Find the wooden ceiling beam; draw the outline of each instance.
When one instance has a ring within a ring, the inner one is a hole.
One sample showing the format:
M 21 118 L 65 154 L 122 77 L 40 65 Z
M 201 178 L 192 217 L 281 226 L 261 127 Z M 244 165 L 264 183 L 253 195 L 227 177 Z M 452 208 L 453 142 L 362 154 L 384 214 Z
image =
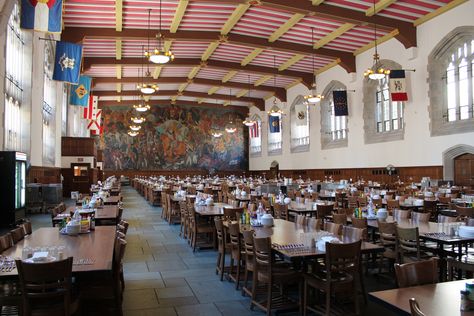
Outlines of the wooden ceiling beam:
M 161 73 L 162 67 L 163 66 L 156 66 L 154 70 L 153 71 L 153 75 L 152 73 L 153 79 L 158 79 Z
M 215 42 L 211 42 L 203 54 L 201 58 L 202 61 L 205 61 L 209 59 L 214 52 L 218 47 L 220 43 L 219 41 L 213 41 Z
M 377 45 L 379 45 L 391 39 L 396 36 L 399 32 L 397 29 L 387 34 L 377 40 Z M 353 53 L 355 56 L 360 54 L 374 47 L 375 47 L 375 41 L 371 41 L 371 42 L 364 46 L 354 51 Z
M 311 1 L 313 6 L 317 6 L 324 2 L 324 0 L 309 0 Z
M 254 84 L 255 86 L 259 86 L 261 85 L 272 78 L 274 76 L 266 75 L 264 76 L 263 76 L 257 80 Z
M 115 30 L 119 32 L 121 32 L 123 27 L 123 0 L 115 0 Z
M 296 54 L 314 55 L 329 58 L 337 58 L 341 59 L 341 66 L 349 72 L 355 72 L 355 57 L 350 53 L 334 49 L 320 48 L 315 50 L 310 46 L 302 44 L 292 43 L 281 41 L 277 41 L 270 43 L 266 39 L 243 35 L 235 34 L 230 34 L 223 36 L 219 33 L 215 32 L 193 31 L 182 31 L 173 34 L 168 32 L 161 32 L 166 40 L 195 41 L 207 41 L 211 42 L 202 57 L 203 60 L 207 60 L 211 56 L 218 44 L 223 42 L 250 47 L 261 50 L 270 49 L 276 52 L 281 51 Z M 147 36 L 146 30 L 138 29 L 126 29 L 121 32 L 117 32 L 112 29 L 101 29 L 99 34 L 97 30 L 89 28 L 69 28 L 65 29 L 62 33 L 62 41 L 78 42 L 82 41 L 84 37 L 91 38 L 109 38 L 136 39 L 141 39 L 146 40 Z
M 375 23 L 380 27 L 388 30 L 399 29 L 400 33 L 396 37 L 406 48 L 413 47 L 417 45 L 416 36 L 416 29 L 413 23 L 407 22 L 393 18 L 376 15 L 370 17 L 366 16 L 364 12 L 322 3 L 317 6 L 313 6 L 312 2 L 308 1 L 268 0 L 258 0 L 261 6 L 287 11 L 293 13 L 298 13 L 311 16 L 333 19 L 347 23 L 352 23 L 358 25 L 367 25 L 371 26 Z M 206 0 L 207 2 L 216 3 L 229 3 L 229 0 Z M 248 0 L 235 0 L 234 3 L 244 3 Z M 456 1 L 464 1 L 462 0 L 453 0 Z
M 241 62 L 241 65 L 244 66 L 245 66 L 254 60 L 258 55 L 264 51 L 264 49 L 262 48 L 255 48 L 252 52 L 247 55 Z
M 189 2 L 189 0 L 180 0 L 178 5 L 174 16 L 170 27 L 170 32 L 175 34 L 178 29 L 182 19 L 186 11 L 187 6 Z
M 468 1 L 469 0 L 453 0 L 445 5 L 431 12 L 426 15 L 419 18 L 412 23 L 415 27 L 424 23 L 438 16 L 443 13 L 448 11 L 458 6 L 459 5 L 464 3 Z
M 270 42 L 274 42 L 282 36 L 295 25 L 302 19 L 303 19 L 305 15 L 303 14 L 295 13 L 292 17 L 271 34 L 268 40 Z
M 212 97 L 214 99 L 226 101 L 230 100 L 235 101 L 240 101 L 254 104 L 258 108 L 263 111 L 264 109 L 264 100 L 259 98 L 255 98 L 243 97 L 237 98 L 236 96 L 232 96 L 220 94 L 213 94 Z M 183 92 L 174 90 L 160 90 L 151 96 L 176 96 L 174 95 L 200 98 L 209 98 L 208 92 L 181 91 Z M 114 90 L 108 91 L 101 90 L 99 91 L 95 91 L 94 94 L 95 96 L 102 97 L 107 96 L 112 97 L 135 96 L 139 96 L 139 92 L 136 90 L 129 90 L 118 93 Z
M 372 16 L 378 13 L 386 8 L 398 0 L 379 0 L 375 5 L 375 9 L 373 5 L 368 8 L 365 13 L 367 17 L 368 16 Z
M 222 78 L 222 82 L 225 83 L 232 79 L 238 72 L 239 71 L 230 70 L 232 71 L 230 71 Z
M 297 54 L 295 55 L 287 60 L 287 61 L 280 65 L 281 66 L 277 69 L 280 71 L 286 70 L 287 69 L 293 65 L 298 62 L 305 57 L 305 55 Z
M 221 30 L 220 34 L 223 35 L 227 35 L 238 22 L 240 19 L 250 7 L 250 4 L 246 3 L 241 3 L 243 4 L 239 4 L 225 23 Z
M 213 94 L 221 88 L 218 86 L 214 86 L 210 88 L 207 93 L 209 94 L 207 95 L 211 95 Z
M 315 74 L 318 75 L 338 65 L 340 62 L 341 61 L 337 60 L 324 66 L 320 68 L 315 71 Z
M 201 107 L 214 108 L 222 108 L 224 104 L 208 103 L 204 102 L 200 103 L 194 101 L 180 100 L 175 100 L 174 102 L 180 105 Z M 131 100 L 124 100 L 120 102 L 114 101 L 105 100 L 99 102 L 99 108 L 109 107 L 122 106 L 132 106 L 137 101 Z M 149 102 L 150 106 L 168 106 L 172 105 L 172 101 L 170 97 L 170 100 L 150 100 Z M 246 115 L 248 111 L 248 107 L 240 106 L 231 106 L 227 109 L 232 109 L 245 115 Z
M 122 66 L 120 65 L 116 65 L 116 77 L 117 79 L 121 79 L 122 77 Z
M 116 60 L 121 60 L 122 56 L 122 41 L 121 39 L 117 39 L 115 45 L 116 43 Z
M 338 28 L 327 35 L 323 37 L 319 40 L 315 42 L 313 48 L 318 49 L 322 47 L 330 42 L 340 36 L 354 27 L 355 27 L 355 25 L 351 23 L 345 23 Z
M 193 70 L 199 67 L 206 67 L 238 71 L 241 71 L 266 75 L 278 75 L 288 77 L 303 79 L 303 83 L 308 85 L 310 88 L 312 80 L 312 74 L 308 73 L 290 70 L 286 70 L 280 71 L 277 69 L 269 67 L 253 65 L 241 66 L 240 64 L 214 60 L 210 60 L 203 62 L 198 59 L 175 59 L 174 62 L 165 67 L 191 66 L 195 68 Z M 93 65 L 117 65 L 118 61 L 114 58 L 106 57 L 86 57 L 83 61 L 84 71 L 87 71 Z M 140 66 L 142 63 L 142 58 L 136 58 L 128 57 L 120 59 L 120 65 L 129 65 Z

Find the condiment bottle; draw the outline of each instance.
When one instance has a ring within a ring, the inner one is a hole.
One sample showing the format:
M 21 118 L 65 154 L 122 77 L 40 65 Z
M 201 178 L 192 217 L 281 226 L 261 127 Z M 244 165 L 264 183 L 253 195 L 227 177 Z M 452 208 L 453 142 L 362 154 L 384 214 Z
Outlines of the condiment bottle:
M 460 305 L 460 310 L 462 311 L 466 311 L 470 310 L 470 303 L 469 296 L 470 292 L 466 290 L 461 290 L 460 292 L 461 296 Z

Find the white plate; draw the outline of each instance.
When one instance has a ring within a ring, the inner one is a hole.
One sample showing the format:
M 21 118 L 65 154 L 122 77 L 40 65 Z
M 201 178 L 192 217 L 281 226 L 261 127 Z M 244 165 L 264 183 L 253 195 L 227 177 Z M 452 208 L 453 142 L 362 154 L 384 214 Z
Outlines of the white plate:
M 33 258 L 24 259 L 23 261 L 29 263 L 46 263 L 53 262 L 57 260 L 56 258 L 51 256 L 46 256 L 48 257 L 42 257 L 34 258 L 37 260 L 33 260 Z M 39 260 L 40 259 L 42 260 Z

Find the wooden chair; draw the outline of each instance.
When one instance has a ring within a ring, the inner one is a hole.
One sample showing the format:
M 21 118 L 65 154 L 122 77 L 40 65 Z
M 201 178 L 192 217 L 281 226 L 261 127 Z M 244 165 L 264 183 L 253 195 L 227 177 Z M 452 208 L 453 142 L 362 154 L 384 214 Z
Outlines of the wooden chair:
M 18 315 L 22 315 L 22 298 L 19 285 L 15 280 L 0 280 L 0 314 L 3 306 L 7 307 L 12 313 L 17 312 Z M 10 233 L 0 236 L 0 253 L 8 249 L 13 246 L 13 241 Z
M 341 292 L 353 292 L 356 314 L 359 314 L 358 290 L 361 290 L 360 266 L 361 240 L 355 242 L 342 244 L 326 243 L 325 270 L 325 274 L 321 275 L 315 275 L 309 274 L 305 275 L 304 292 L 303 300 L 304 304 L 304 316 L 310 310 L 317 313 L 323 312 L 326 315 L 330 315 L 331 309 L 331 296 Z M 308 294 L 310 288 L 326 292 L 326 301 L 324 310 L 318 307 L 309 307 Z
M 216 274 L 220 274 L 220 280 L 223 281 L 224 271 L 229 268 L 225 266 L 225 261 L 226 253 L 231 250 L 231 245 L 227 242 L 226 237 L 224 230 L 223 223 L 223 219 L 215 217 L 214 219 L 217 236 L 218 253 L 216 265 Z
M 192 224 L 191 233 L 192 233 L 191 242 L 191 246 L 193 249 L 194 253 L 198 244 L 199 238 L 204 238 L 205 241 L 207 238 L 207 245 L 213 245 L 215 238 L 215 231 L 214 227 L 207 222 L 200 221 L 197 215 L 193 206 L 188 207 L 188 212 L 191 212 L 190 216 L 191 220 L 189 223 L 190 228 Z M 201 242 L 201 244 L 205 244 L 206 242 Z
M 342 231 L 342 235 L 344 239 L 353 240 L 363 240 L 364 236 L 364 229 L 348 226 L 343 226 Z
M 396 246 L 397 254 L 399 259 L 398 262 L 403 263 L 405 258 L 411 261 L 417 261 L 421 260 L 422 256 L 421 247 L 422 245 L 419 238 L 419 232 L 418 227 L 410 228 L 404 228 L 397 226 L 397 241 Z
M 73 297 L 72 288 L 72 270 L 73 258 L 70 257 L 64 260 L 47 263 L 27 263 L 20 260 L 16 260 L 16 265 L 18 272 L 23 301 L 23 311 L 24 315 L 43 315 L 47 316 L 54 315 L 72 315 L 79 309 L 79 300 Z
M 171 224 L 178 223 L 180 219 L 181 216 L 180 213 L 179 205 L 175 204 L 177 203 L 172 203 L 171 199 L 171 195 L 168 194 L 167 197 L 167 209 L 168 207 L 167 214 L 167 219 L 169 224 Z
M 410 217 L 411 210 L 407 210 L 395 209 L 392 211 L 393 217 L 397 221 L 405 219 L 409 219 Z
M 254 232 L 250 230 L 246 230 L 242 232 L 243 238 L 243 251 L 245 254 L 245 268 L 243 284 L 242 289 L 242 293 L 243 297 L 246 294 L 252 297 L 252 289 L 247 286 L 249 277 L 249 273 L 253 273 L 255 264 L 254 261 L 254 255 L 253 236 Z
M 425 223 L 429 222 L 430 219 L 432 215 L 431 213 L 412 212 L 411 212 L 411 217 L 412 221 L 417 222 Z
M 423 212 L 431 214 L 431 218 L 435 219 L 437 217 L 438 213 L 438 201 L 434 200 L 430 200 L 424 199 L 423 204 Z
M 363 230 L 363 240 L 366 241 L 368 240 L 368 225 L 367 218 L 354 218 L 353 216 L 352 221 L 352 226 Z
M 165 192 L 161 192 L 162 210 L 161 217 L 165 219 L 167 219 L 168 215 L 168 202 L 167 193 Z
M 99 305 L 103 309 L 107 309 L 106 313 L 112 313 L 108 309 L 110 308 L 114 311 L 116 315 L 122 315 L 122 299 L 125 286 L 123 275 L 123 260 L 125 253 L 127 243 L 123 238 L 117 237 L 114 244 L 114 251 L 112 267 L 112 274 L 85 280 L 79 278 L 78 283 L 79 281 L 81 292 L 81 304 L 86 307 L 90 305 L 96 306 Z M 88 302 L 93 302 L 96 304 L 88 304 Z M 107 305 L 110 301 L 111 306 Z
M 337 224 L 346 225 L 347 225 L 347 216 L 344 212 L 344 214 L 333 214 L 333 223 Z
M 305 225 L 306 223 L 306 216 L 304 215 L 297 215 L 295 219 L 295 223 L 298 225 Z
M 438 258 L 430 258 L 432 259 L 420 261 L 402 264 L 395 264 L 395 270 L 398 287 L 401 288 L 421 285 L 430 284 L 434 284 L 438 282 L 438 277 L 439 273 L 438 268 Z
M 457 221 L 457 217 L 442 215 L 438 215 L 438 223 L 448 223 L 455 222 Z
M 14 242 L 13 241 L 12 235 L 9 233 L 0 236 L 0 253 L 7 249 L 8 249 L 13 246 Z
M 425 315 L 421 310 L 415 298 L 410 298 L 409 301 L 410 306 L 411 316 L 425 316 Z
M 255 305 L 263 310 L 268 316 L 272 314 L 272 309 L 287 309 L 297 306 L 299 305 L 294 303 L 285 295 L 285 286 L 293 284 L 298 284 L 301 289 L 303 283 L 300 273 L 292 270 L 288 264 L 275 263 L 271 246 L 271 237 L 261 238 L 254 238 L 254 263 L 255 263 L 253 276 L 252 293 L 250 307 L 252 310 Z M 266 294 L 262 300 L 257 297 L 257 287 L 262 283 L 266 285 Z M 274 297 L 274 288 L 278 287 L 279 298 Z M 303 305 L 299 304 L 300 308 Z
M 342 208 L 346 207 L 347 203 L 347 200 L 345 198 L 346 194 L 342 192 L 336 192 L 335 195 L 335 201 L 338 208 Z
M 358 197 L 356 196 L 349 196 L 347 197 L 348 203 L 348 208 L 349 208 L 353 210 L 358 207 Z
M 460 261 L 453 258 L 448 258 L 446 259 L 447 263 L 447 273 L 448 271 L 447 281 L 451 281 L 464 278 L 468 279 L 473 277 L 474 273 L 474 264 L 470 263 L 466 260 L 462 259 L 464 261 Z
M 12 235 L 13 243 L 15 244 L 22 240 L 25 236 L 25 231 L 23 227 L 18 227 L 10 231 L 11 237 Z
M 24 222 L 21 226 L 23 227 L 25 234 L 26 235 L 31 235 L 32 233 L 32 223 L 29 221 Z
M 393 210 L 396 209 L 397 209 L 401 206 L 399 206 L 399 201 L 397 200 L 388 199 L 387 202 L 387 209 L 390 214 L 393 214 Z
M 181 202 L 179 202 L 180 210 L 180 229 L 179 236 L 180 236 L 186 239 L 187 237 L 187 233 L 188 229 L 187 224 L 188 226 L 187 204 L 187 203 L 183 201 Z
M 127 221 L 123 220 L 122 220 L 118 223 L 123 226 L 123 233 L 126 235 L 128 231 L 129 225 L 129 223 Z
M 383 264 L 383 260 L 386 259 L 389 261 L 389 271 L 391 270 L 390 268 L 393 267 L 393 263 L 397 261 L 398 256 L 396 250 L 396 235 L 397 231 L 396 227 L 396 223 L 392 222 L 384 222 L 378 221 L 378 227 L 380 239 L 380 243 L 385 249 L 383 253 L 381 253 L 379 264 L 379 273 L 381 273 L 382 266 Z
M 234 221 L 237 220 L 236 213 L 237 215 L 237 212 L 241 214 L 243 213 L 244 208 L 239 207 L 233 208 L 229 208 L 225 207 L 224 209 L 223 207 L 223 219 L 226 220 Z
M 327 216 L 332 215 L 334 209 L 334 205 L 333 204 L 329 204 L 325 205 L 321 204 L 322 205 L 317 205 L 317 218 L 323 219 Z
M 366 207 L 367 205 L 367 197 L 363 196 L 364 197 L 358 197 L 358 207 L 363 208 L 361 207 Z
M 377 208 L 381 208 L 382 206 L 382 198 L 374 199 L 376 198 L 372 199 L 372 201 L 373 205 Z
M 309 218 L 308 218 L 306 222 L 306 226 L 310 228 L 311 229 L 319 231 L 321 228 L 321 224 L 322 220 L 320 219 L 318 219 L 311 217 Z
M 342 226 L 341 224 L 337 224 L 330 222 L 324 222 L 324 230 L 333 234 L 333 235 L 340 236 L 342 232 Z
M 468 218 L 474 218 L 474 208 L 468 207 L 463 207 L 456 205 L 455 204 L 455 209 L 458 216 L 459 217 L 463 219 Z
M 230 262 L 229 275 L 230 279 L 236 283 L 236 290 L 238 290 L 241 276 L 241 272 L 242 262 L 246 254 L 242 253 L 242 249 L 240 237 L 240 226 L 238 222 L 236 223 L 231 223 L 228 228 L 229 236 L 230 244 L 229 242 L 230 248 Z M 234 262 L 236 265 L 236 271 L 235 275 L 233 274 L 234 270 Z
M 289 217 L 288 216 L 288 205 L 284 204 L 275 203 L 274 206 L 275 218 L 279 219 L 283 219 L 288 221 Z

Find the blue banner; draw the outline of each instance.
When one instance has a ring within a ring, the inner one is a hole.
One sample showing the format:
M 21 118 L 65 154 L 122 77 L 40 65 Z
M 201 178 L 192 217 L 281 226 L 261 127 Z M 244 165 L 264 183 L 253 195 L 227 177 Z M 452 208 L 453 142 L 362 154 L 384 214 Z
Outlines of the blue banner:
M 270 133 L 279 133 L 280 131 L 280 117 L 278 116 L 269 116 L 269 125 Z
M 53 80 L 62 81 L 74 84 L 77 84 L 79 81 L 80 70 L 81 66 L 82 52 L 82 45 L 81 45 L 60 41 L 56 43 L 55 63 L 54 66 Z
M 86 107 L 89 105 L 89 100 L 91 85 L 92 80 L 91 77 L 85 76 L 80 76 L 78 85 L 71 85 L 70 88 L 70 99 L 69 103 L 70 105 L 74 105 Z
M 334 112 L 335 117 L 336 116 L 347 116 L 348 114 L 347 92 L 346 90 L 339 90 L 341 91 L 335 90 L 337 91 L 333 91 Z
M 21 0 L 21 16 L 20 27 L 26 29 L 31 29 L 37 31 L 52 33 L 61 33 L 62 29 L 62 16 L 63 0 L 49 0 L 45 1 L 29 0 Z

